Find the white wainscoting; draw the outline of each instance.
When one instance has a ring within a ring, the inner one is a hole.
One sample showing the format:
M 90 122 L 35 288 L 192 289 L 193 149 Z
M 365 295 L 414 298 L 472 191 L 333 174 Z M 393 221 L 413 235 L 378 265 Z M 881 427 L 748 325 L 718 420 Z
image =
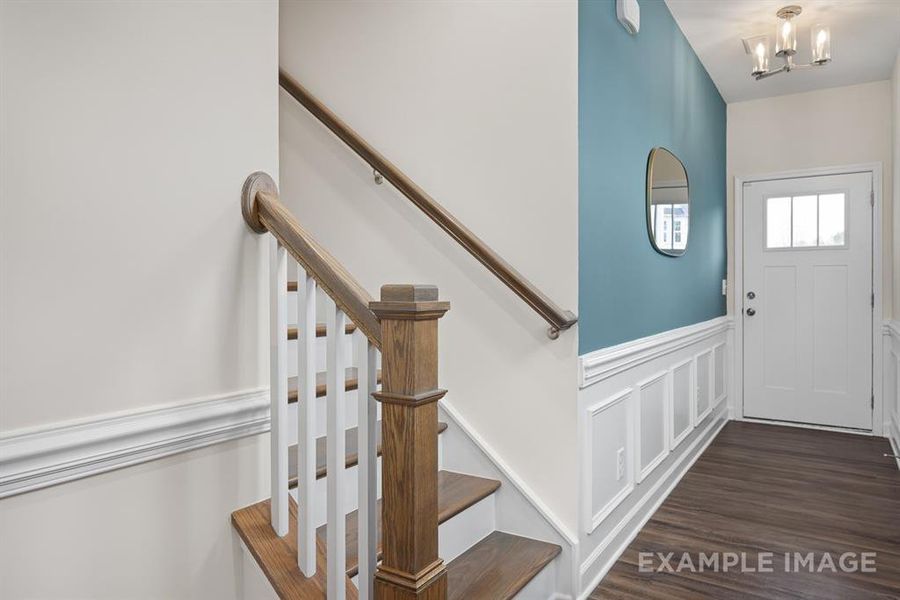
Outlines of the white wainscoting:
M 588 408 L 587 431 L 587 442 L 589 449 L 584 455 L 584 473 L 591 475 L 584 483 L 587 495 L 583 506 L 588 510 L 583 522 L 589 526 L 585 530 L 590 533 L 631 493 L 635 485 L 635 462 L 628 459 L 628 452 L 635 447 L 634 440 L 635 433 L 632 388 L 627 389 Z M 625 449 L 623 473 L 620 478 L 618 461 L 605 461 L 594 467 L 592 457 L 615 456 L 619 449 Z M 601 423 L 605 420 L 622 423 L 622 427 L 613 432 L 606 431 L 602 426 L 595 427 L 594 423 Z M 605 502 L 595 508 L 594 498 L 605 498 Z
M 53 424 L 45 427 L 9 432 L 0 436 L 0 498 L 22 493 L 221 442 L 269 431 L 269 397 L 268 388 L 233 393 L 146 410 L 98 417 L 74 422 Z
M 635 444 L 635 461 L 637 468 L 637 483 L 641 482 L 667 457 L 670 450 L 669 440 L 671 427 L 669 421 L 669 371 L 662 371 L 637 384 L 636 439 L 640 442 Z
M 890 440 L 894 454 L 900 456 L 900 321 L 886 321 L 883 328 L 884 338 L 883 383 L 883 393 L 882 400 L 883 404 L 884 434 Z M 897 463 L 900 469 L 900 458 Z
M 595 587 L 630 541 L 728 419 L 727 398 L 732 369 L 729 363 L 729 317 L 715 319 L 604 349 L 580 357 L 579 428 L 581 439 L 581 477 L 579 547 L 578 597 L 584 597 Z

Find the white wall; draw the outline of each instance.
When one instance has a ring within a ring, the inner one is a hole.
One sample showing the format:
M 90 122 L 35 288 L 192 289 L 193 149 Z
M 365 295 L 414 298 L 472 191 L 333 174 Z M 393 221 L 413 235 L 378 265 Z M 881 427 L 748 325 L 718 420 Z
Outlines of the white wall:
M 797 169 L 877 162 L 883 163 L 883 276 L 884 312 L 887 319 L 892 313 L 893 293 L 892 253 L 893 217 L 891 162 L 891 89 L 888 80 L 728 104 L 727 151 L 728 234 L 729 313 L 734 311 L 734 200 L 733 193 L 734 177 L 745 177 Z M 893 314 L 900 314 L 898 307 Z
M 900 378 L 900 325 L 900 321 L 896 320 L 900 315 L 900 308 L 895 306 L 893 315 L 895 319 L 886 333 L 883 369 L 884 411 L 885 433 L 892 441 L 894 453 L 900 455 Z M 893 180 L 900 183 L 900 51 L 898 51 L 893 70 L 891 82 L 892 102 L 892 141 L 893 159 L 892 164 Z M 900 215 L 900 209 L 894 214 L 894 263 L 895 303 L 900 301 L 900 292 L 896 288 L 900 286 Z M 900 206 L 900 184 L 894 186 L 893 194 L 894 206 Z
M 242 181 L 253 169 L 277 169 L 276 22 L 277 6 L 270 2 L 233 2 L 214 5 L 204 2 L 2 2 L 2 204 L 0 208 L 0 328 L 2 431 L 258 386 L 264 379 L 259 350 L 259 306 L 256 289 L 258 237 L 248 235 L 238 207 Z
M 732 345 L 728 317 L 719 318 L 603 349 L 582 356 L 582 387 L 578 395 L 581 462 L 579 548 L 575 587 L 581 599 L 595 588 L 622 552 L 729 417 Z M 619 476 L 618 456 L 621 452 L 624 470 Z
M 257 168 L 277 174 L 277 5 L 273 2 L 5 2 L 0 3 L 0 336 L 0 429 L 4 438 L 68 422 L 264 386 L 267 374 L 260 278 L 260 238 L 247 232 L 239 211 L 239 191 L 246 175 Z M 259 436 L 2 500 L 1 505 L 0 595 L 4 598 L 229 598 L 235 592 L 229 512 L 265 495 L 266 438 Z
M 575 2 L 464 3 L 448 2 L 282 2 L 281 7 L 281 64 L 298 80 L 565 309 L 577 310 L 577 9 Z M 452 309 L 441 322 L 440 385 L 450 390 L 446 399 L 565 525 L 574 529 L 576 522 L 576 331 L 564 332 L 557 341 L 548 340 L 544 321 L 389 185 L 375 186 L 370 169 L 286 94 L 281 95 L 282 196 L 304 225 L 376 296 L 384 283 L 411 282 L 436 284 Z
M 25 494 L 0 501 L 0 595 L 4 600 L 89 598 L 93 600 L 149 599 L 212 600 L 241 598 L 244 577 L 254 577 L 244 571 L 243 551 L 230 523 L 231 511 L 260 500 L 268 485 L 268 447 L 268 436 L 256 436 Z
M 898 50 L 893 70 L 890 84 L 891 90 L 891 111 L 892 125 L 891 132 L 892 156 L 891 167 L 884 169 L 892 174 L 892 181 L 897 182 L 893 187 L 892 199 L 894 207 L 900 207 L 900 50 Z M 894 291 L 894 306 L 892 315 L 900 318 L 900 210 L 895 210 L 893 216 L 893 263 Z

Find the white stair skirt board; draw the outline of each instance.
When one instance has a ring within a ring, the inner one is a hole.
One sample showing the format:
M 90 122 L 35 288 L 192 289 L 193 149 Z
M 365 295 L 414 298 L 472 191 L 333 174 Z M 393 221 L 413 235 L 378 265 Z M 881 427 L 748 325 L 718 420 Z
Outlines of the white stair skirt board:
M 557 593 L 556 598 L 571 598 L 575 588 L 576 578 L 574 552 L 577 540 L 518 476 L 453 407 L 448 396 L 439 401 L 439 420 L 448 422 L 448 429 L 441 435 L 442 469 L 475 475 L 501 481 L 501 486 L 494 494 L 496 506 L 496 530 L 554 543 L 561 547 L 561 553 L 541 573 L 539 578 L 550 581 L 546 588 Z
M 230 440 L 266 432 L 269 428 L 269 389 L 255 389 L 224 394 L 201 399 L 164 405 L 149 409 L 107 414 L 92 418 L 9 432 L 0 437 L 0 498 L 26 492 Z

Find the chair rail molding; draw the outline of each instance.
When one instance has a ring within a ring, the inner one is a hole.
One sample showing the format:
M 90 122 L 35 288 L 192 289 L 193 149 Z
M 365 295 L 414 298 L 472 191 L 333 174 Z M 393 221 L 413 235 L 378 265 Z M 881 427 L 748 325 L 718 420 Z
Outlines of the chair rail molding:
M 584 354 L 579 357 L 579 388 L 583 389 L 658 357 L 670 353 L 726 331 L 731 325 L 732 318 L 728 316 L 721 316 L 713 319 L 656 334 Z
M 147 409 L 102 415 L 86 419 L 6 432 L 0 436 L 0 499 L 218 443 L 269 431 L 269 388 L 257 388 Z

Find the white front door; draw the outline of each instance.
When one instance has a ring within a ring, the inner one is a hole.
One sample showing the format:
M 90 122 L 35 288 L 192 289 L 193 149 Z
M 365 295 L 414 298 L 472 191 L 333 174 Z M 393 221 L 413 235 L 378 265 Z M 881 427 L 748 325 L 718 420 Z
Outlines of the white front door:
M 871 173 L 843 174 L 745 183 L 743 197 L 743 297 L 739 299 L 744 327 L 744 413 L 745 417 L 868 430 L 872 430 L 872 338 L 873 298 Z

